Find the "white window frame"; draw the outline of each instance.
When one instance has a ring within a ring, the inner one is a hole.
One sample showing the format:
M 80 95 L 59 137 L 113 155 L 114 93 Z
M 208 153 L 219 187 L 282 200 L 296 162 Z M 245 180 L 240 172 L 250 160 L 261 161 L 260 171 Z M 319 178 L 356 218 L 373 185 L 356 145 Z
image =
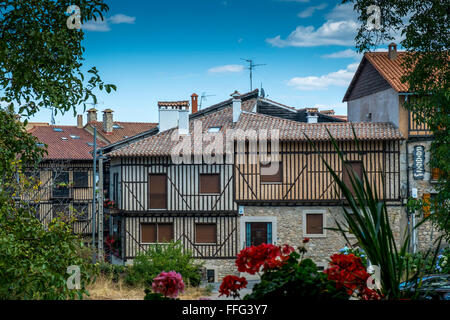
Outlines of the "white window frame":
M 304 237 L 313 238 L 324 238 L 327 236 L 326 232 L 327 222 L 326 224 L 327 219 L 326 210 L 304 210 L 303 213 L 303 222 L 302 220 L 303 235 Z M 322 234 L 308 234 L 307 231 L 307 215 L 309 214 L 322 214 L 323 224 L 323 230 Z
M 246 223 L 249 222 L 271 222 L 272 224 L 272 243 L 277 246 L 277 219 L 276 217 L 266 216 L 242 216 L 240 219 L 240 248 L 243 249 L 245 248 L 246 238 Z

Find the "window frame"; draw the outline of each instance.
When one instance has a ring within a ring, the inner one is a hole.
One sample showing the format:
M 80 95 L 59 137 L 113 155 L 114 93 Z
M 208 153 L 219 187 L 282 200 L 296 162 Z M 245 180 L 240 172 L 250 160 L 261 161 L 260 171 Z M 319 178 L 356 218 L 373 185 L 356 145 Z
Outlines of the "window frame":
M 89 188 L 89 172 L 87 171 L 75 171 L 74 170 L 72 179 L 73 181 L 73 188 Z M 76 180 L 75 178 L 76 174 L 86 174 L 86 185 L 79 186 L 76 184 Z
M 304 210 L 303 213 L 302 230 L 303 228 L 303 237 L 314 238 L 327 238 L 327 234 L 326 230 L 327 226 L 326 220 L 327 222 L 326 210 Z M 309 214 L 321 214 L 322 216 L 322 233 L 320 234 L 311 234 L 307 233 L 307 215 L 311 215 Z
M 246 223 L 248 222 L 252 223 L 253 222 L 257 222 L 272 223 L 272 244 L 277 245 L 278 238 L 277 227 L 277 217 L 269 216 L 242 216 L 240 219 L 240 248 L 243 249 L 247 247 L 246 245 L 247 241 L 246 232 Z
M 168 244 L 175 239 L 175 235 L 174 222 L 142 222 L 138 225 L 140 226 L 139 231 L 139 238 L 140 244 L 153 245 L 155 244 L 164 245 Z M 142 239 L 142 226 L 144 225 L 155 225 L 156 227 L 156 241 L 158 242 L 143 242 Z M 159 235 L 159 225 L 171 225 L 171 231 L 172 239 L 167 242 L 160 242 L 158 241 Z
M 206 245 L 210 245 L 214 244 L 214 245 L 218 244 L 217 238 L 218 236 L 217 229 L 217 223 L 206 223 L 208 222 L 202 223 L 204 222 L 198 223 L 196 222 L 194 225 L 194 242 L 195 244 Z M 197 226 L 200 225 L 211 225 L 215 227 L 215 242 L 198 242 L 197 239 Z
M 198 188 L 199 194 L 204 195 L 220 195 L 221 193 L 221 177 L 220 173 L 199 173 L 199 179 Z M 218 178 L 218 192 L 202 192 L 202 176 L 217 176 Z

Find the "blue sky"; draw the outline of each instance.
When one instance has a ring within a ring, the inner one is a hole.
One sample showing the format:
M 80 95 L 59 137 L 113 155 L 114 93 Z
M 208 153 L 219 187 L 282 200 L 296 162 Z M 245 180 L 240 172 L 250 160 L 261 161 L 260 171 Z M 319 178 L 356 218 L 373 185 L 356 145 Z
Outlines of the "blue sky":
M 192 93 L 211 95 L 204 103 L 204 107 L 226 99 L 235 89 L 243 93 L 249 91 L 249 76 L 242 58 L 253 58 L 256 63 L 267 64 L 254 71 L 254 87 L 263 86 L 269 98 L 298 108 L 305 107 L 334 108 L 338 114 L 346 114 L 346 107 L 341 101 L 361 57 L 355 53 L 354 42 L 357 26 L 356 17 L 350 6 L 337 6 L 341 1 L 297 0 L 185 0 L 146 1 L 135 0 L 106 0 L 110 8 L 105 21 L 91 22 L 85 25 L 85 67 L 96 66 L 105 82 L 117 84 L 118 90 L 110 94 L 99 93 L 97 109 L 114 109 L 114 119 L 123 121 L 158 122 L 157 101 L 174 100 L 188 100 Z M 56 124 L 75 124 L 72 112 L 56 118 Z M 50 111 L 43 109 L 32 121 L 50 122 Z

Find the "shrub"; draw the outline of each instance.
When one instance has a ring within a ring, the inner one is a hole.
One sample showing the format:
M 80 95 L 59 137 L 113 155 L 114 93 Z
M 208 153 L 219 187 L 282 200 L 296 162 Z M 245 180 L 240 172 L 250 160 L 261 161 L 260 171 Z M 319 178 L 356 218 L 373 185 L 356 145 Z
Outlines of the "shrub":
M 130 285 L 137 285 L 147 287 L 151 286 L 154 278 L 158 276 L 162 272 L 166 270 L 174 271 L 181 274 L 188 284 L 192 286 L 198 286 L 201 279 L 201 264 L 195 262 L 190 252 L 183 252 L 183 248 L 180 242 L 173 242 L 166 244 L 159 244 L 151 245 L 147 252 L 138 254 L 134 260 L 133 265 L 129 267 L 125 278 L 125 282 Z
M 118 282 L 120 278 L 125 276 L 127 270 L 126 266 L 119 265 L 115 265 L 105 262 L 103 262 L 99 264 L 99 272 L 114 282 Z

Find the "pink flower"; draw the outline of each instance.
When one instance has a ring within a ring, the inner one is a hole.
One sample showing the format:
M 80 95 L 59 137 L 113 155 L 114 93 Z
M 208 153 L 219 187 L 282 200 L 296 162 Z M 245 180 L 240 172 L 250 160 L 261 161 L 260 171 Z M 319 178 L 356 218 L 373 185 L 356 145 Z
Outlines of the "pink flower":
M 185 285 L 182 278 L 181 274 L 174 271 L 166 272 L 163 271 L 156 277 L 153 280 L 152 286 L 153 292 L 162 294 L 166 297 L 175 298 L 177 297 L 179 292 L 181 293 L 184 291 Z

